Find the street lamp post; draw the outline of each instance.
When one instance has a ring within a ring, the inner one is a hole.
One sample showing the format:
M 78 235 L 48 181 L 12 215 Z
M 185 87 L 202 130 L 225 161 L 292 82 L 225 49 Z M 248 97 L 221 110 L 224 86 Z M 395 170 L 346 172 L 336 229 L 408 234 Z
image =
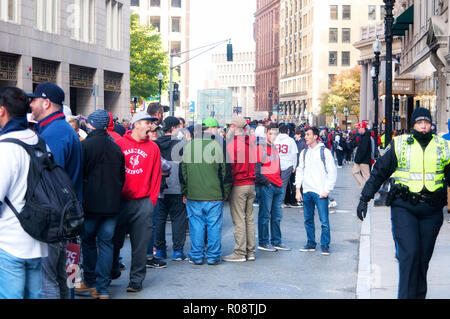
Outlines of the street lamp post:
M 159 103 L 161 106 L 161 102 L 162 86 L 163 74 L 160 72 L 158 76 L 159 86 Z
M 336 128 L 337 124 L 336 126 L 336 120 L 337 108 L 335 104 L 333 107 L 334 120 L 333 121 L 334 128 Z
M 385 32 L 386 54 L 386 76 L 385 109 L 385 116 L 386 120 L 385 127 L 385 145 L 389 145 L 392 139 L 392 110 L 393 106 L 392 93 L 392 60 L 393 24 L 394 20 L 393 13 L 393 8 L 396 0 L 383 0 L 385 4 L 385 9 L 386 13 L 385 20 Z
M 380 62 L 380 56 L 382 48 L 381 42 L 379 41 L 378 37 L 377 37 L 373 45 L 374 55 L 375 53 L 375 59 L 374 66 L 372 70 L 373 90 L 375 113 L 373 128 L 375 137 L 377 140 L 378 134 L 378 116 L 379 118 L 378 110 L 379 106 L 378 101 L 379 101 L 378 96 L 379 95 L 378 88 L 378 81 Z
M 349 110 L 347 106 L 345 106 L 344 109 L 345 120 L 346 126 L 346 130 L 348 130 L 348 120 Z

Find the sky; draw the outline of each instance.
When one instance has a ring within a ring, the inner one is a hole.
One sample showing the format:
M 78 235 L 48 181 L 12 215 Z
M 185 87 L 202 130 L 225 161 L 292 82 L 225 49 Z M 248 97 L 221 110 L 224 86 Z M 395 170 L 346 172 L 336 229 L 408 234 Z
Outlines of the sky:
M 190 47 L 193 49 L 231 38 L 234 52 L 254 49 L 253 29 L 254 17 L 256 10 L 256 0 L 191 0 L 191 28 Z M 213 78 L 211 59 L 211 53 L 220 52 L 226 53 L 226 42 L 224 44 L 190 61 L 190 100 L 196 100 L 197 90 L 203 88 L 204 81 Z M 201 52 L 200 50 L 192 52 L 191 57 Z

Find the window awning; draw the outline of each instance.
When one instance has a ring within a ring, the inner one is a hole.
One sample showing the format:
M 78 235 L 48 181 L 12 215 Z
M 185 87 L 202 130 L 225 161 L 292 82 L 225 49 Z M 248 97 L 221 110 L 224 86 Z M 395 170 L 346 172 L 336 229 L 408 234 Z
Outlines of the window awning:
M 402 36 L 404 36 L 406 30 L 409 30 L 409 25 L 414 23 L 414 5 L 411 5 L 408 9 L 404 11 L 401 15 L 396 18 L 394 23 L 393 26 L 393 35 Z

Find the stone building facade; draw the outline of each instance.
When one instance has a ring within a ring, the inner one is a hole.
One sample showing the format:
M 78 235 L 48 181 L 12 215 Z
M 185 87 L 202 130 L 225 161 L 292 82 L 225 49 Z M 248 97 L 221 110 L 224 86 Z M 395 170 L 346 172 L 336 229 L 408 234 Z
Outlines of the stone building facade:
M 16 86 L 31 93 L 40 82 L 53 82 L 62 87 L 66 95 L 65 104 L 70 107 L 74 114 L 88 115 L 95 109 L 105 109 L 122 118 L 130 116 L 130 68 L 129 64 L 130 20 L 130 2 L 119 0 L 62 0 L 58 1 L 44 0 L 32 0 L 10 1 L 0 0 L 0 87 Z M 96 96 L 92 96 L 96 86 Z
M 280 27 L 280 0 L 257 0 L 257 10 L 255 14 L 254 37 L 256 43 L 255 70 L 255 111 L 265 111 L 268 115 L 273 113 L 274 107 L 279 104 L 279 72 L 280 62 L 279 57 L 280 35 L 279 29 Z

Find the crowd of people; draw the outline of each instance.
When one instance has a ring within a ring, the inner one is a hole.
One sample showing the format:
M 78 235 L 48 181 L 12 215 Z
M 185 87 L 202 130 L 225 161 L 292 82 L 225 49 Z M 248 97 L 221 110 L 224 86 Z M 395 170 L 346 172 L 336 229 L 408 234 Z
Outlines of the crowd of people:
M 0 139 L 15 138 L 33 146 L 40 138 L 44 139 L 55 160 L 68 174 L 83 206 L 85 217 L 81 240 L 83 279 L 75 287 L 75 293 L 90 293 L 93 298 L 109 299 L 111 281 L 120 277 L 123 269 L 120 253 L 128 234 L 131 247 L 128 293 L 136 293 L 142 290 L 147 268 L 165 268 L 167 258 L 177 261 L 187 260 L 194 265 L 255 261 L 257 250 L 272 252 L 292 250 L 284 243 L 281 228 L 283 207 L 303 207 L 307 241 L 300 252 L 310 252 L 316 249 L 314 214 L 316 205 L 322 228 L 320 243 L 321 255 L 330 255 L 330 236 L 329 208 L 338 205 L 330 196 L 336 183 L 337 171 L 346 163 L 353 164 L 353 175 L 362 190 L 369 177 L 382 136 L 375 136 L 365 123 L 360 123 L 353 131 L 266 121 L 251 121 L 235 116 L 222 129 L 215 118 L 207 118 L 201 124 L 186 126 L 184 119 L 171 116 L 164 117 L 164 107 L 158 103 L 151 104 L 146 111 L 139 112 L 121 122 L 106 110 L 97 110 L 86 117 L 65 115 L 63 104 L 65 93 L 53 83 L 42 83 L 30 95 L 17 88 L 0 88 Z M 0 260 L 6 271 L 0 271 L 0 298 L 69 298 L 66 268 L 66 242 L 45 244 L 31 237 L 23 228 L 9 206 L 2 204 L 7 197 L 19 212 L 24 206 L 29 160 L 25 151 L 16 145 L 0 142 L 0 174 L 2 181 L 0 188 Z M 222 249 L 222 231 L 224 201 L 229 201 L 235 240 L 233 252 L 224 256 Z M 172 228 L 172 246 L 170 250 L 165 233 L 168 219 Z M 257 225 L 254 224 L 254 207 L 258 207 Z M 191 237 L 189 251 L 185 246 L 187 234 Z

